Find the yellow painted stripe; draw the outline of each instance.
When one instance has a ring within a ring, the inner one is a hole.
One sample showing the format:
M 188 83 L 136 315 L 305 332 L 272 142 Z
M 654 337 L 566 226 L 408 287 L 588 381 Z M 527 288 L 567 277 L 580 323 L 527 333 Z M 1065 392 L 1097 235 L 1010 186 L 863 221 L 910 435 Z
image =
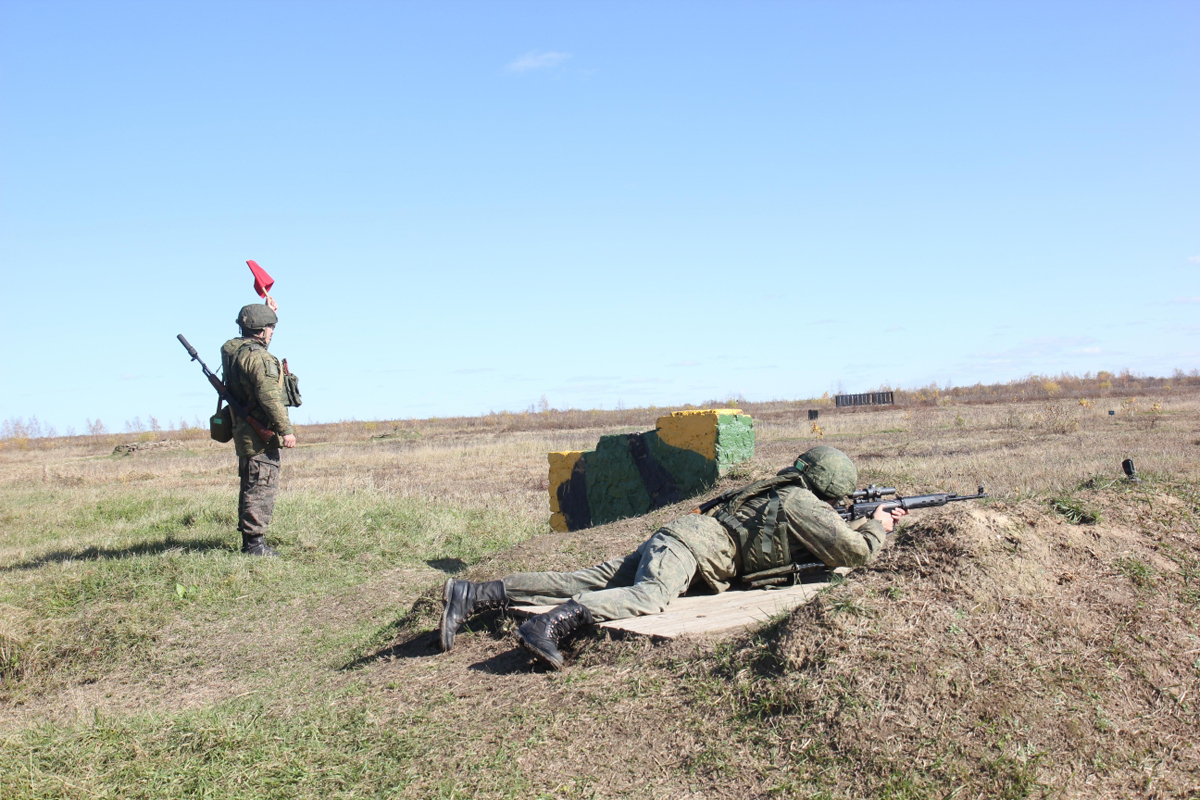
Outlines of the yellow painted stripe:
M 585 451 L 560 451 L 548 453 L 549 470 L 548 479 L 548 490 L 552 515 L 551 523 L 553 526 L 553 515 L 561 516 L 558 500 L 558 487 L 563 483 L 569 480 L 576 463 Z M 562 530 L 566 530 L 565 526 Z
M 743 413 L 740 409 L 708 409 L 673 412 L 670 416 L 660 417 L 657 422 L 658 435 L 662 442 L 670 446 L 695 452 L 710 460 L 716 460 L 716 447 L 719 417 L 723 415 L 735 415 Z

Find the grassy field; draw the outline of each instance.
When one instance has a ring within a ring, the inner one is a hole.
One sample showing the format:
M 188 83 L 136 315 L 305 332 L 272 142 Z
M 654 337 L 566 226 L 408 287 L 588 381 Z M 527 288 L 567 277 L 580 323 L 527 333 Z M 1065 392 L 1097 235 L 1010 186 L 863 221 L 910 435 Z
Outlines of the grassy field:
M 546 673 L 513 647 L 511 621 L 492 614 L 461 634 L 452 654 L 438 654 L 435 635 L 441 584 L 449 574 L 486 579 L 519 569 L 570 569 L 626 552 L 693 502 L 587 531 L 556 535 L 547 528 L 546 452 L 590 447 L 601 433 L 650 429 L 661 410 L 526 413 L 470 419 L 348 423 L 299 429 L 300 447 L 285 454 L 283 485 L 270 538 L 281 559 L 249 559 L 237 553 L 235 459 L 201 433 L 3 440 L 0 459 L 0 798 L 701 797 L 1197 797 L 1200 779 L 1200 388 L 1157 382 L 1144 392 L 1088 399 L 1057 385 L 1035 401 L 966 391 L 882 410 L 837 413 L 825 406 L 815 427 L 802 404 L 745 404 L 758 421 L 756 459 L 713 491 L 773 472 L 818 441 L 840 447 L 859 463 L 861 481 L 897 486 L 905 493 L 988 489 L 993 499 L 913 515 L 881 559 L 802 608 L 755 631 L 661 643 L 594 633 L 572 643 L 564 673 Z M 168 437 L 183 444 L 113 455 L 117 443 Z M 1134 458 L 1143 482 L 1122 480 L 1123 458 Z

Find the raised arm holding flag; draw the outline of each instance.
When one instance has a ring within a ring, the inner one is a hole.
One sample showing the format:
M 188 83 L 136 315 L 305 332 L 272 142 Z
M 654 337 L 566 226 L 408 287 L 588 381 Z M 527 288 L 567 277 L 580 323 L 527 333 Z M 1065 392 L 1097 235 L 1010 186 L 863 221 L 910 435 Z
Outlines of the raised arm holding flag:
M 276 302 L 268 293 L 275 282 L 272 277 L 253 260 L 247 260 L 246 262 L 254 277 L 254 288 L 258 295 L 263 298 L 266 305 L 274 312 L 278 312 L 278 306 Z

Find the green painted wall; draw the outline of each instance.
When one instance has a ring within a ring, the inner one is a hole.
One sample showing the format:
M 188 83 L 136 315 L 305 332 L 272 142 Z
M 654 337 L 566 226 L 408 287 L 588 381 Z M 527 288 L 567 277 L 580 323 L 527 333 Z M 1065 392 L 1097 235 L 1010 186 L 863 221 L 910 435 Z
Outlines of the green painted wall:
M 714 484 L 732 465 L 750 460 L 754 453 L 754 421 L 744 414 L 716 414 L 715 460 L 693 450 L 666 444 L 656 430 L 642 433 L 608 435 L 600 438 L 595 449 L 581 454 L 572 472 L 574 476 L 568 483 L 560 479 L 553 488 L 563 516 L 559 523 L 571 531 L 638 515 L 698 494 Z
M 719 474 L 723 475 L 735 464 L 747 462 L 754 456 L 755 437 L 752 417 L 743 415 L 723 415 L 718 418 L 718 432 L 716 442 L 716 466 Z
M 597 525 L 645 513 L 651 508 L 650 497 L 630 452 L 629 435 L 618 434 L 600 437 L 596 450 L 585 453 L 587 497 L 591 512 L 591 525 Z

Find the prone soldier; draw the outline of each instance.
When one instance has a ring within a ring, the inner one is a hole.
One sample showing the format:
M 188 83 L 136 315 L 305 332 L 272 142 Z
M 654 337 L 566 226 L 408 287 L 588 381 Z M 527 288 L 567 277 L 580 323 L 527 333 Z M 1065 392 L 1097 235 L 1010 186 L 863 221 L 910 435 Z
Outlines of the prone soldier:
M 499 580 L 479 583 L 450 579 L 444 585 L 440 638 L 443 651 L 452 649 L 458 624 L 482 610 L 507 607 L 511 599 L 524 604 L 555 604 L 554 609 L 525 621 L 517 632 L 519 644 L 543 662 L 559 670 L 564 663 L 558 645 L 567 634 L 601 621 L 660 613 L 698 577 L 713 591 L 724 592 L 736 579 L 752 585 L 774 582 L 799 559 L 821 562 L 829 568 L 861 566 L 873 560 L 883 548 L 896 520 L 909 512 L 904 508 L 880 504 L 871 515 L 848 523 L 831 504 L 842 501 L 856 489 L 857 470 L 847 455 L 832 447 L 818 445 L 802 454 L 791 468 L 722 497 L 722 502 L 667 523 L 631 554 L 590 568 L 568 573 L 547 572 L 511 574 Z

